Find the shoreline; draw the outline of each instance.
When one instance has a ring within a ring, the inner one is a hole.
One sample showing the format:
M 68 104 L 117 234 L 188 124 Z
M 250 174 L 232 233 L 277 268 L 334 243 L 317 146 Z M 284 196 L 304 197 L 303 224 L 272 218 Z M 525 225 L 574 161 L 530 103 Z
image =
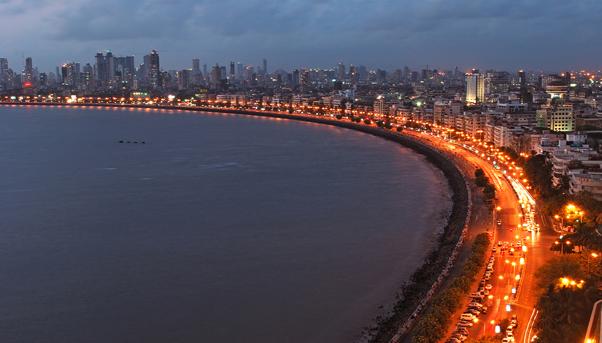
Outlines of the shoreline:
M 190 112 L 227 113 L 260 117 L 304 121 L 349 129 L 373 135 L 404 146 L 422 155 L 435 167 L 442 171 L 451 191 L 452 207 L 448 218 L 433 248 L 428 254 L 421 265 L 412 273 L 409 279 L 404 285 L 400 285 L 400 297 L 391 305 L 392 311 L 387 318 L 377 320 L 376 326 L 361 334 L 370 342 L 400 342 L 410 329 L 428 302 L 436 292 L 454 263 L 458 251 L 463 243 L 467 222 L 470 217 L 470 191 L 462 173 L 455 163 L 431 146 L 407 135 L 389 130 L 328 117 L 261 111 L 200 107 L 158 106 L 119 104 L 72 104 L 0 102 L 2 106 L 17 107 L 37 106 L 82 108 L 86 107 L 97 108 L 177 110 Z

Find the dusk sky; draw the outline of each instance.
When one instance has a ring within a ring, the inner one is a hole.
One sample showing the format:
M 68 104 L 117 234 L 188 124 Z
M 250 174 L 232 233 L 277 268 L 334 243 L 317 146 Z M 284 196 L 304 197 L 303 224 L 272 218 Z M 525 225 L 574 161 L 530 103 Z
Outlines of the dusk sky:
M 567 1 L 563 0 L 419 0 L 189 0 L 0 0 L 0 57 L 7 57 L 12 68 L 18 70 L 23 66 L 22 56 L 31 56 L 42 72 L 66 61 L 92 62 L 95 52 L 110 49 L 116 55 L 135 55 L 137 65 L 150 49 L 158 49 L 163 69 L 189 68 L 191 58 L 197 57 L 209 65 L 234 61 L 258 65 L 263 57 L 268 59 L 270 69 L 310 66 L 329 67 L 339 62 L 390 69 L 408 66 L 418 68 L 428 65 L 441 68 L 472 67 L 508 69 L 524 68 L 550 71 L 573 68 L 601 69 L 602 60 L 602 0 Z

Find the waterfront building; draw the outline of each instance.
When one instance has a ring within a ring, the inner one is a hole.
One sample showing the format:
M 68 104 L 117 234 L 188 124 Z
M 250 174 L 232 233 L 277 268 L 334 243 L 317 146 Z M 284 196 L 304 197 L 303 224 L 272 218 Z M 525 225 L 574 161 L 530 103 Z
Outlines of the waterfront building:
M 374 102 L 373 107 L 373 112 L 376 114 L 380 115 L 384 115 L 387 111 L 386 102 L 385 103 L 385 98 L 383 95 L 379 95 Z

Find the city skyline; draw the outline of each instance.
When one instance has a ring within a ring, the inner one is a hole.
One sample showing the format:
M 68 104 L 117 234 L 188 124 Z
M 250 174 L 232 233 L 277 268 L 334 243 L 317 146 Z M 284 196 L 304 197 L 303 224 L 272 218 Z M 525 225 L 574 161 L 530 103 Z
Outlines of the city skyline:
M 209 65 L 235 60 L 260 65 L 262 58 L 268 58 L 273 70 L 297 67 L 332 67 L 338 62 L 390 69 L 406 66 L 420 68 L 428 64 L 443 69 L 452 69 L 456 66 L 464 70 L 474 67 L 509 70 L 524 69 L 554 71 L 569 69 L 600 69 L 596 56 L 602 52 L 602 47 L 592 44 L 601 25 L 596 19 L 602 14 L 602 4 L 591 1 L 568 3 L 557 1 L 523 1 L 510 4 L 500 1 L 485 4 L 463 1 L 451 4 L 437 1 L 415 2 L 382 1 L 377 4 L 346 3 L 336 0 L 298 3 L 268 1 L 224 2 L 206 1 L 200 3 L 182 0 L 165 4 L 155 1 L 122 2 L 112 1 L 100 3 L 87 2 L 5 0 L 0 3 L 0 37 L 5 44 L 0 55 L 23 65 L 24 57 L 32 56 L 41 70 L 53 70 L 54 66 L 73 61 L 89 62 L 96 52 L 110 50 L 122 55 L 132 55 L 140 59 L 152 48 L 162 53 L 164 70 L 188 66 L 194 57 Z

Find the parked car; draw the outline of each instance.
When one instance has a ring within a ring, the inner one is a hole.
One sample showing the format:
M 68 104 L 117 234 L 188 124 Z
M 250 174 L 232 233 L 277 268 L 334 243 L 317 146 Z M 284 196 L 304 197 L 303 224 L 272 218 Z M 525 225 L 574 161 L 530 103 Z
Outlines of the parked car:
M 471 321 L 474 319 L 474 315 L 472 313 L 466 312 L 464 313 L 460 316 L 461 321 L 462 320 L 466 320 Z

